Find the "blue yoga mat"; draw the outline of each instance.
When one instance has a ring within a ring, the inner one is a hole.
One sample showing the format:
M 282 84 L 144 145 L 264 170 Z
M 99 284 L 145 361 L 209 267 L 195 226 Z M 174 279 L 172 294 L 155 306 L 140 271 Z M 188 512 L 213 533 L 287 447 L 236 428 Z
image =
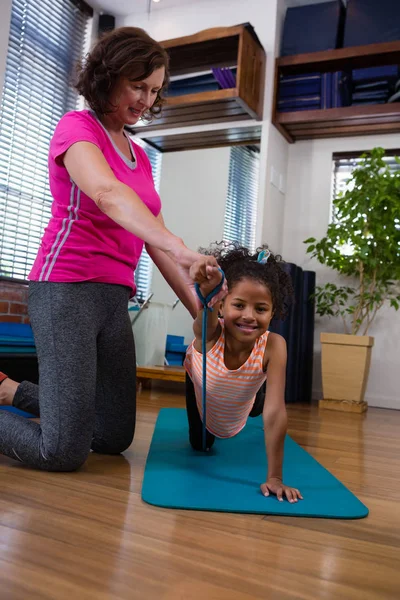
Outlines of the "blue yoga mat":
M 35 416 L 30 413 L 21 410 L 12 406 L 0 406 L 0 410 L 13 413 L 20 416 L 27 418 L 35 418 Z
M 150 504 L 167 508 L 228 512 L 284 515 L 288 516 L 351 519 L 362 518 L 368 516 L 368 509 L 337 479 L 288 436 L 285 441 L 284 481 L 289 485 L 300 489 L 305 499 L 292 505 L 288 501 L 280 502 L 274 496 L 264 497 L 259 488 L 266 478 L 266 461 L 262 417 L 250 419 L 240 434 L 228 440 L 217 440 L 209 453 L 203 453 L 192 450 L 189 444 L 186 410 L 173 408 L 160 410 L 146 464 L 142 492 L 142 499 Z

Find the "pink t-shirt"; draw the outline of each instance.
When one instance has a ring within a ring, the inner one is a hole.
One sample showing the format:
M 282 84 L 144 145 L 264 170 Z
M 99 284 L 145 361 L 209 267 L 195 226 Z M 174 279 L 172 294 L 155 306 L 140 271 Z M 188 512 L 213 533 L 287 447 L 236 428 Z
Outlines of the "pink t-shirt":
M 154 187 L 151 166 L 145 151 L 137 144 L 131 143 L 133 160 L 129 160 L 118 150 L 105 128 L 90 110 L 68 112 L 63 116 L 56 127 L 50 146 L 48 165 L 49 169 L 49 182 L 53 200 L 51 210 L 52 216 L 42 238 L 40 247 L 29 277 L 32 281 L 71 282 L 81 282 L 86 281 L 111 283 L 129 286 L 135 294 L 134 272 L 143 247 L 143 241 L 120 226 L 101 211 L 92 199 L 85 195 L 71 179 L 60 157 L 76 142 L 83 141 L 92 143 L 99 147 L 116 178 L 133 189 L 153 214 L 157 216 L 161 209 L 160 198 Z

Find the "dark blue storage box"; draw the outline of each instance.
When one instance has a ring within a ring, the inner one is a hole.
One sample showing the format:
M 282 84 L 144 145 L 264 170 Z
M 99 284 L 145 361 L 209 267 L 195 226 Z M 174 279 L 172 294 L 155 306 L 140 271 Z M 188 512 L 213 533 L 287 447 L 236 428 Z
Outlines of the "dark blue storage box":
M 369 104 L 386 103 L 394 92 L 396 83 L 399 76 L 399 70 L 396 64 L 391 66 L 387 66 L 358 69 L 352 71 L 352 105 Z
M 166 359 L 169 365 L 174 366 L 182 366 L 185 356 L 187 348 L 187 345 L 184 344 L 184 336 L 167 335 L 166 354 Z
M 346 47 L 387 42 L 400 40 L 400 0 L 349 0 L 347 8 L 346 19 L 344 31 L 344 46 Z
M 341 0 L 329 2 L 288 8 L 286 14 L 284 23 L 281 50 L 281 56 L 285 56 L 334 49 L 342 46 L 344 16 L 345 12 L 344 6 Z
M 318 73 L 306 74 L 295 76 L 281 76 L 279 83 L 279 87 L 277 107 L 278 112 L 283 112 L 304 110 L 327 109 L 351 105 L 351 77 L 346 72 L 336 72 L 334 73 Z M 308 93 L 311 89 L 315 90 L 314 96 Z

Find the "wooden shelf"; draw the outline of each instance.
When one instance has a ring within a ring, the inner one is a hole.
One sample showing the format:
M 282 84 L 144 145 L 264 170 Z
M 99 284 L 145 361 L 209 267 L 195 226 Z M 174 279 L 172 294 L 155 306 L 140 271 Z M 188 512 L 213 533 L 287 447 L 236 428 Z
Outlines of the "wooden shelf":
M 137 133 L 147 131 L 158 131 L 164 129 L 197 125 L 244 120 L 251 119 L 253 113 L 249 107 L 243 105 L 242 101 L 236 89 L 222 89 L 220 90 L 203 92 L 202 94 L 192 94 L 178 97 L 170 98 L 164 106 L 160 117 L 155 120 L 149 125 L 133 129 Z
M 316 71 L 322 72 L 326 72 L 377 66 L 381 66 L 400 63 L 400 41 L 350 47 L 346 48 L 282 57 L 276 59 L 276 66 L 281 73 L 286 75 L 308 73 Z
M 329 72 L 388 65 L 393 64 L 400 64 L 400 41 L 386 43 L 367 45 L 278 58 L 276 62 L 275 81 L 275 104 L 273 114 L 273 123 L 287 140 L 292 143 L 298 140 L 361 135 L 380 134 L 400 132 L 400 103 L 383 104 L 359 106 L 350 106 L 326 110 L 320 109 L 307 111 L 277 112 L 277 105 L 278 87 L 280 75 L 289 75 L 316 72 Z
M 400 132 L 400 103 L 379 105 L 355 106 L 323 110 L 301 111 L 282 113 L 276 113 L 274 124 L 291 143 L 298 140 L 361 135 L 369 135 L 379 133 L 393 133 Z
M 259 146 L 261 137 L 261 126 L 250 127 L 233 127 L 220 130 L 214 130 L 192 133 L 164 135 L 160 135 L 144 138 L 146 142 L 162 152 L 174 152 L 179 151 L 221 147 L 239 145 L 244 145 Z
M 171 76 L 190 74 L 209 70 L 213 67 L 237 67 L 236 88 L 210 91 L 167 98 L 160 117 L 147 126 L 136 128 L 135 132 L 151 131 L 184 126 L 252 119 L 261 120 L 262 115 L 265 63 L 265 53 L 251 26 L 247 24 L 233 27 L 209 29 L 194 35 L 161 42 L 168 51 L 170 58 L 170 66 Z
M 250 32 L 243 24 L 238 26 L 228 27 L 211 28 L 192 35 L 168 40 L 160 43 L 167 49 L 170 60 L 170 74 L 172 78 L 179 75 L 184 75 L 206 70 L 212 66 L 217 67 L 227 67 L 236 66 L 238 57 L 240 38 L 243 34 L 245 28 Z

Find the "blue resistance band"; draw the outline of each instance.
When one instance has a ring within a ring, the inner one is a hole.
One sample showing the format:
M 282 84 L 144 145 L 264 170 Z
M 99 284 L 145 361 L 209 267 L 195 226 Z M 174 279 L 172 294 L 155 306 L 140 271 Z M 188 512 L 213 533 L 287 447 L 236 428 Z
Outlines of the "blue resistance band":
M 208 306 L 209 302 L 219 293 L 224 283 L 225 277 L 223 272 L 220 268 L 219 270 L 222 276 L 221 281 L 205 298 L 201 293 L 199 284 L 195 283 L 195 289 L 200 300 L 203 306 L 202 333 L 202 354 L 203 358 L 202 367 L 202 401 L 203 413 L 202 426 L 203 424 L 202 433 L 202 443 L 203 451 L 206 451 L 206 434 L 207 430 L 206 425 L 206 376 L 207 372 L 206 367 L 207 333 L 207 323 L 208 311 L 214 310 Z

